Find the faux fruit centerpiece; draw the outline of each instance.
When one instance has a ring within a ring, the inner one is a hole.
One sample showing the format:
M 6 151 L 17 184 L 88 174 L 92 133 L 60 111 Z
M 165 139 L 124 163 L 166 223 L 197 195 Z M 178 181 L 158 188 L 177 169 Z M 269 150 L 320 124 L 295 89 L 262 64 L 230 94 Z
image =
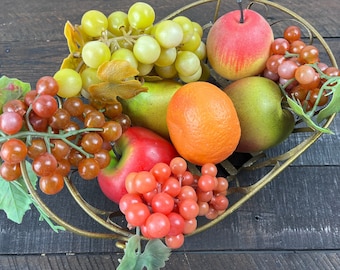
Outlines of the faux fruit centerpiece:
M 323 133 L 332 133 L 327 127 L 338 110 L 339 74 L 334 58 L 323 40 L 311 26 L 292 12 L 287 12 L 299 20 L 318 38 L 330 57 L 333 67 L 327 65 L 320 60 L 318 47 L 303 41 L 301 28 L 294 25 L 285 28 L 281 37 L 274 37 L 271 25 L 258 13 L 250 9 L 253 4 L 261 3 L 283 10 L 279 5 L 265 1 L 254 1 L 244 10 L 239 0 L 240 9 L 226 13 L 213 23 L 203 26 L 180 14 L 181 10 L 156 23 L 154 9 L 146 3 L 138 2 L 132 5 L 127 12 L 115 11 L 107 16 L 95 9 L 84 13 L 80 25 L 65 24 L 65 33 L 70 53 L 55 74 L 42 77 L 33 88 L 17 79 L 1 78 L 1 114 L 0 118 L 1 142 L 1 207 L 12 221 L 19 223 L 32 203 L 55 231 L 67 229 L 86 236 L 117 238 L 125 244 L 125 254 L 118 269 L 157 269 L 163 266 L 172 249 L 182 247 L 185 236 L 200 232 L 226 217 L 270 181 Z M 41 196 L 58 194 L 66 186 L 84 211 L 113 233 L 92 233 L 78 229 L 57 217 L 43 202 Z M 71 173 L 78 173 L 83 180 L 97 180 L 104 195 L 115 203 L 111 210 L 103 211 L 92 207 L 81 197 L 71 178 Z M 263 158 L 264 151 L 287 139 L 295 131 L 312 132 L 312 137 L 279 157 Z M 268 174 L 250 186 L 235 186 L 238 171 L 271 165 Z M 238 168 L 228 159 L 238 152 L 247 153 L 248 160 Z M 235 191 L 247 195 L 229 206 L 229 199 Z M 117 225 L 114 220 L 119 213 L 126 222 L 126 228 Z M 142 254 L 141 240 L 149 240 Z M 218 76 L 226 78 L 226 84 Z

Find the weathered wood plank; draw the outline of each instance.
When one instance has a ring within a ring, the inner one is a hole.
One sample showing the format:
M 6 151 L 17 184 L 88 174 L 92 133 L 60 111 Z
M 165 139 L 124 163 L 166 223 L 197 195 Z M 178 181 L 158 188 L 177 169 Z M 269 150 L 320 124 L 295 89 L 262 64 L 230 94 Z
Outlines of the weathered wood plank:
M 325 253 L 316 251 L 299 253 L 289 251 L 259 252 L 251 252 L 243 251 L 239 252 L 218 253 L 214 252 L 203 252 L 192 253 L 188 252 L 182 253 L 174 252 L 167 263 L 164 270 L 178 269 L 179 265 L 181 270 L 225 269 L 232 270 L 245 270 L 250 269 L 273 270 L 284 270 L 288 269 L 293 270 L 320 270 L 335 270 L 340 268 L 340 251 L 332 251 Z M 0 256 L 0 268 L 4 270 L 13 270 L 17 269 L 24 270 L 66 270 L 71 269 L 78 270 L 89 270 L 98 269 L 107 270 L 115 269 L 122 254 L 105 254 L 91 255 L 87 254 L 65 255 L 59 255 L 29 256 Z

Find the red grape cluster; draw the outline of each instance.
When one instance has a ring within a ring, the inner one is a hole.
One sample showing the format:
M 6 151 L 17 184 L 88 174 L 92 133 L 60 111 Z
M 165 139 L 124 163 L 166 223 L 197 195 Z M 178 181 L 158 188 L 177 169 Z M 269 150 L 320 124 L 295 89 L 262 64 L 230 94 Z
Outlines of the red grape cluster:
M 168 165 L 164 163 L 158 163 L 149 171 L 133 172 L 128 175 L 125 182 L 126 188 L 128 193 L 123 196 L 119 203 L 120 210 L 125 216 L 130 227 L 140 227 L 143 236 L 150 239 L 159 238 L 165 238 L 165 242 L 169 248 L 178 248 L 182 246 L 184 242 L 184 235 L 192 233 L 197 227 L 197 216 L 204 216 L 209 219 L 214 219 L 226 210 L 229 204 L 229 200 L 226 196 L 228 187 L 228 182 L 226 178 L 222 177 L 217 177 L 217 169 L 215 165 L 210 163 L 204 164 L 201 168 L 201 176 L 195 175 L 188 170 L 186 161 L 180 157 L 175 157 Z
M 122 108 L 119 103 L 104 106 L 99 108 L 95 105 L 84 103 L 79 97 L 72 97 L 62 100 L 57 96 L 58 84 L 52 76 L 44 76 L 37 81 L 36 88 L 26 93 L 22 99 L 12 99 L 5 103 L 0 118 L 1 146 L 0 155 L 3 161 L 0 167 L 0 176 L 7 181 L 14 181 L 21 176 L 20 163 L 26 159 L 31 162 L 34 173 L 39 177 L 39 186 L 42 192 L 49 194 L 55 194 L 62 190 L 64 183 L 64 177 L 68 175 L 72 168 L 77 168 L 80 176 L 87 181 L 96 177 L 100 169 L 105 168 L 110 162 L 109 150 L 111 149 L 111 143 L 119 139 L 124 130 L 130 126 L 130 121 L 127 115 L 122 114 Z
M 327 104 L 328 100 L 327 90 L 319 94 L 320 89 L 328 77 L 339 76 L 340 72 L 336 67 L 329 67 L 327 64 L 320 62 L 319 55 L 319 51 L 316 46 L 306 44 L 301 38 L 301 29 L 297 26 L 291 25 L 284 30 L 283 37 L 274 39 L 271 48 L 271 54 L 266 63 L 266 67 L 263 76 L 266 77 L 283 85 L 288 94 L 300 102 L 305 111 L 309 111 L 315 106 L 323 106 Z

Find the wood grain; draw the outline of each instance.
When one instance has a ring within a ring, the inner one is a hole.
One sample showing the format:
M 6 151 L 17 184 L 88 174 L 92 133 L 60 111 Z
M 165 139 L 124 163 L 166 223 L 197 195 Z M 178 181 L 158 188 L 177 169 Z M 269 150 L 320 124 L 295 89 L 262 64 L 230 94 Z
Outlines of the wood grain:
M 329 251 L 327 253 L 315 251 L 305 252 L 297 252 L 289 251 L 283 252 L 279 251 L 267 252 L 251 252 L 243 251 L 241 252 L 230 252 L 226 253 L 210 252 L 186 252 L 182 253 L 174 252 L 163 269 L 166 270 L 175 270 L 179 269 L 184 270 L 211 269 L 246 270 L 252 269 L 271 270 L 293 270 L 310 269 L 337 270 L 340 266 L 340 252 Z M 98 254 L 92 255 L 76 254 L 62 255 L 23 256 L 0 256 L 0 265 L 1 269 L 18 269 L 17 266 L 23 267 L 22 270 L 62 270 L 67 269 L 82 270 L 105 269 L 115 269 L 122 254 L 116 254 L 104 255 Z

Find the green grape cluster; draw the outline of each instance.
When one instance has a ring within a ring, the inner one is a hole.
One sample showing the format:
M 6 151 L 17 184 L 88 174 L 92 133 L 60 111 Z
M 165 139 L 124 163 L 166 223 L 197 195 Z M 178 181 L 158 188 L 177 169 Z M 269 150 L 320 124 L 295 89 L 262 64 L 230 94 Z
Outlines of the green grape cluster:
M 137 69 L 140 76 L 157 76 L 167 79 L 179 79 L 185 83 L 200 80 L 207 78 L 207 73 L 208 69 L 205 65 L 204 61 L 206 58 L 206 49 L 205 44 L 202 40 L 203 30 L 199 23 L 192 21 L 187 17 L 178 15 L 172 19 L 165 19 L 155 24 L 155 12 L 152 6 L 143 2 L 137 2 L 129 7 L 127 12 L 119 11 L 115 11 L 107 16 L 102 12 L 97 10 L 90 10 L 85 12 L 82 17 L 80 27 L 87 38 L 81 52 L 81 57 L 87 68 L 82 70 L 81 75 L 83 82 L 83 88 L 86 90 L 92 84 L 98 83 L 96 72 L 99 66 L 105 62 L 112 60 L 125 60 L 129 62 L 131 66 Z

